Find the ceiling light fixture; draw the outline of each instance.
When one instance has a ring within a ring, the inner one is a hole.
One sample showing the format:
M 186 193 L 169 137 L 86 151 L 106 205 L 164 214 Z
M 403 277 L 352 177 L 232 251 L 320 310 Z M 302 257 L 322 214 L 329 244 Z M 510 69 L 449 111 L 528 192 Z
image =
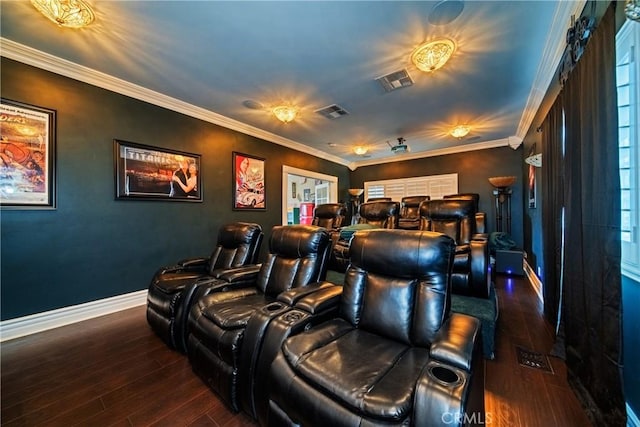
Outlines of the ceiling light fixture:
M 426 72 L 432 72 L 442 67 L 448 61 L 455 50 L 455 44 L 450 39 L 442 39 L 423 44 L 412 53 L 411 58 L 412 63 L 420 70 Z
M 471 129 L 469 126 L 465 125 L 458 125 L 451 130 L 450 133 L 453 137 L 460 139 L 464 137 L 469 133 Z
M 87 3 L 82 0 L 30 0 L 35 8 L 50 20 L 60 26 L 72 28 L 82 28 L 92 23 L 94 19 L 94 12 Z
M 627 2 L 625 6 L 625 13 L 627 18 L 631 20 L 640 22 L 640 0 L 627 0 Z
M 277 118 L 284 123 L 289 123 L 295 119 L 299 110 L 295 107 L 286 105 L 282 105 L 273 108 L 272 111 Z
M 358 146 L 354 147 L 354 153 L 361 156 L 366 154 L 368 152 L 368 148 L 365 146 Z

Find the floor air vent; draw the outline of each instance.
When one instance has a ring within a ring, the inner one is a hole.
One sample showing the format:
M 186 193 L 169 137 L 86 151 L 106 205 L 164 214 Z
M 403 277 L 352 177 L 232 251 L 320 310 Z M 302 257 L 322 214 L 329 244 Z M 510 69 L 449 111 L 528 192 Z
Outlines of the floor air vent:
M 386 93 L 392 91 L 413 85 L 413 81 L 410 76 L 407 70 L 403 69 L 375 79 L 382 85 Z
M 349 114 L 349 113 L 337 104 L 332 105 L 315 110 L 315 112 L 329 119 L 336 119 Z

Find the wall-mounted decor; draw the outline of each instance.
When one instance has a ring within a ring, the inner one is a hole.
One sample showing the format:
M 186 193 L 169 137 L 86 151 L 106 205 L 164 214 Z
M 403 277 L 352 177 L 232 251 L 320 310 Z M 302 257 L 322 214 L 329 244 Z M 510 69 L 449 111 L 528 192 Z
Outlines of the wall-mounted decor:
M 201 159 L 200 155 L 150 146 L 118 140 L 114 140 L 114 158 L 116 199 L 136 199 L 199 202 L 203 201 L 202 192 L 202 182 L 200 172 Z
M 2 98 L 0 104 L 0 204 L 3 209 L 55 209 L 56 205 L 55 161 L 56 127 L 56 111 Z
M 533 161 L 531 162 L 524 160 L 529 165 L 528 172 L 528 192 L 529 208 L 532 209 L 536 208 L 536 171 L 536 167 Z M 527 158 L 528 159 L 534 159 L 535 155 L 536 144 L 534 143 Z
M 252 156 L 236 152 L 233 152 L 233 184 L 234 188 L 233 205 L 233 210 L 266 210 L 265 175 L 265 159 Z
M 530 209 L 536 208 L 536 189 L 535 168 L 533 165 L 529 165 L 528 178 L 528 184 L 529 206 Z

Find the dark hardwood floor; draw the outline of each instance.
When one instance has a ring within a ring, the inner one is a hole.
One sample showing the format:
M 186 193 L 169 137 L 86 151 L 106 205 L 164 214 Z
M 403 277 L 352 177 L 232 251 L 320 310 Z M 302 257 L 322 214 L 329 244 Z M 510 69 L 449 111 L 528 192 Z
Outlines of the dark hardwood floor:
M 169 349 L 152 333 L 145 320 L 145 307 L 132 309 L 2 343 L 1 348 L 1 425 L 6 426 L 139 426 L 255 426 L 250 418 L 242 414 L 232 414 L 192 372 L 186 357 Z M 499 277 L 497 283 L 500 310 L 495 361 L 486 361 L 485 390 L 486 424 L 492 426 L 563 426 L 590 426 L 589 422 L 566 381 L 566 370 L 562 361 L 550 357 L 555 374 L 551 374 L 521 366 L 517 362 L 515 345 L 547 354 L 553 344 L 551 329 L 541 316 L 541 306 L 526 279 Z

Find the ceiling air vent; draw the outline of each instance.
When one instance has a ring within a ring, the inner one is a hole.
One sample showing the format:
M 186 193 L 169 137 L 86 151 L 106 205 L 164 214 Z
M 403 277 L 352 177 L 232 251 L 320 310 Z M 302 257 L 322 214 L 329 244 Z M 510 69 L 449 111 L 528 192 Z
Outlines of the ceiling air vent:
M 410 76 L 406 69 L 402 69 L 402 70 L 394 72 L 376 79 L 382 86 L 386 92 L 388 92 L 406 87 L 413 85 L 413 81 Z
M 317 113 L 329 119 L 336 119 L 349 114 L 345 109 L 336 104 L 334 104 L 319 109 L 314 111 Z

